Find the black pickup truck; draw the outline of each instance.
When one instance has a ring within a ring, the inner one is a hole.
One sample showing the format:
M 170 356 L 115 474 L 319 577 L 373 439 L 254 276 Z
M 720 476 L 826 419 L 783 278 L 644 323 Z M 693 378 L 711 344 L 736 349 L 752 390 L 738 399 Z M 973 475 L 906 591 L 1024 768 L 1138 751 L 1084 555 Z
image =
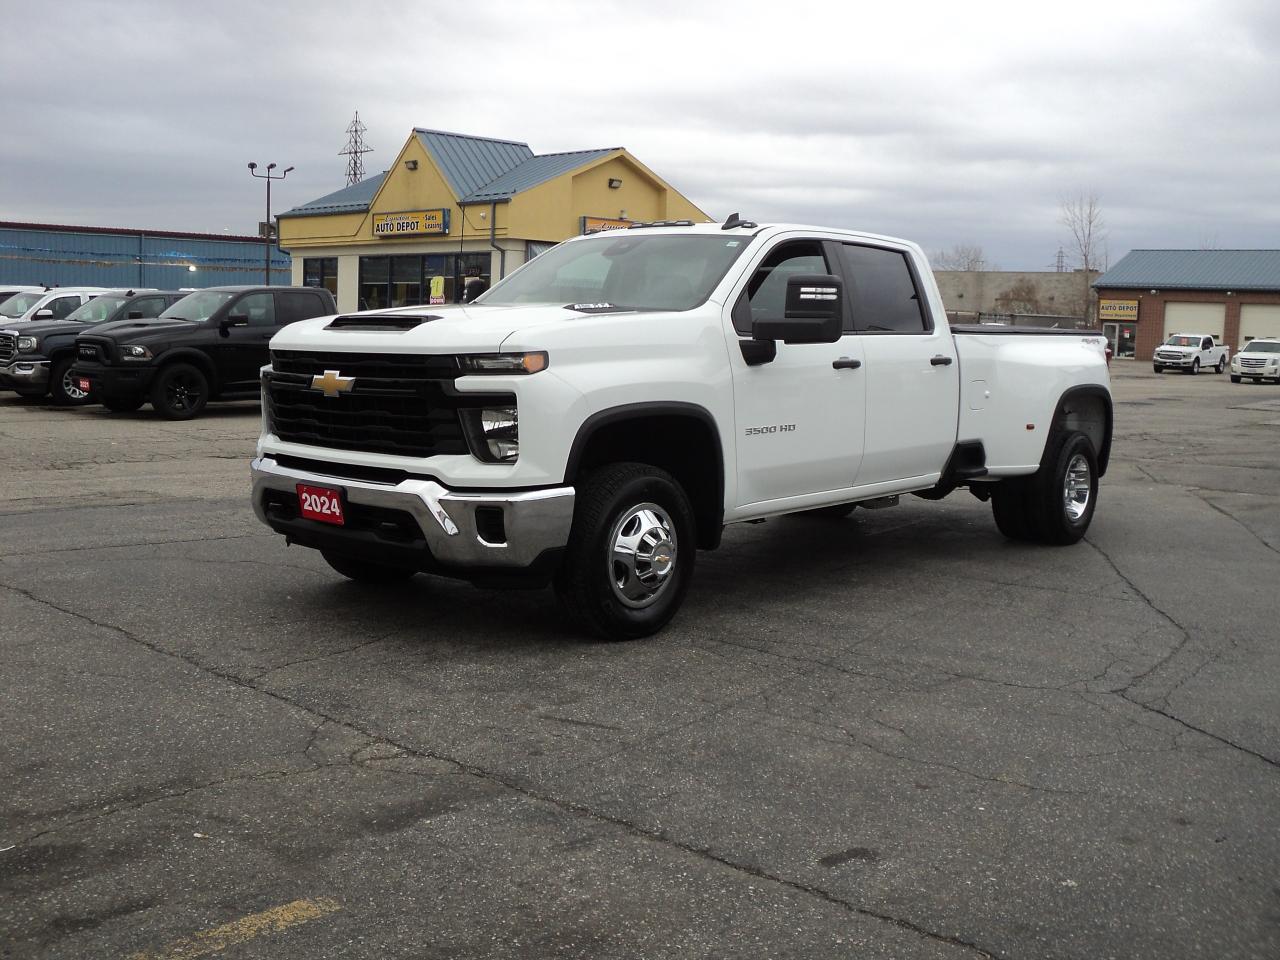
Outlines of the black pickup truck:
M 76 356 L 76 337 L 101 325 L 121 320 L 153 318 L 187 294 L 176 291 L 143 290 L 113 290 L 94 297 L 62 319 L 30 321 L 15 324 L 12 329 L 0 329 L 0 389 L 10 389 L 25 397 L 38 398 L 50 393 L 54 403 L 61 405 L 76 405 L 88 402 L 88 395 L 78 387 L 71 372 Z
M 77 388 L 88 393 L 91 400 L 115 411 L 134 411 L 149 400 L 156 412 L 169 420 L 186 420 L 198 416 L 209 401 L 255 398 L 259 395 L 259 370 L 269 359 L 268 340 L 288 323 L 337 312 L 332 294 L 324 288 L 235 286 L 207 288 L 184 297 L 155 318 L 104 324 L 76 339 L 77 359 L 70 372 Z

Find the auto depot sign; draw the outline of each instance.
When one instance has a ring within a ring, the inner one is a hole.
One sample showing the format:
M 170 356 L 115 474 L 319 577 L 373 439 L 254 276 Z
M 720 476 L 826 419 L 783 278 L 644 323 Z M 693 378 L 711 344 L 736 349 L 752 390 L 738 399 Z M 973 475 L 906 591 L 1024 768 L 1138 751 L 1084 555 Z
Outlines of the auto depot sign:
M 1138 320 L 1138 300 L 1113 300 L 1105 299 L 1099 301 L 1099 321 L 1110 321 L 1133 322 Z
M 406 211 L 373 215 L 373 234 L 377 237 L 428 235 L 433 234 L 447 234 L 449 230 L 449 209 L 430 209 L 432 210 Z

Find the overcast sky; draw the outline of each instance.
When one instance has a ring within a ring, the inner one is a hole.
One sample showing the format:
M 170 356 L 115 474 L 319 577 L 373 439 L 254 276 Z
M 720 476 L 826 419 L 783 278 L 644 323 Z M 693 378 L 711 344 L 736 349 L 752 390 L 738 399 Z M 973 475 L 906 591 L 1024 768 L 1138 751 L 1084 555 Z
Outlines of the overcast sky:
M 933 3 L 575 2 L 327 2 L 110 2 L 4 0 L 6 38 L 0 50 L 0 219 L 250 234 L 264 214 L 264 187 L 245 170 L 248 160 L 296 168 L 272 193 L 275 213 L 344 186 L 344 129 L 357 108 L 368 129 L 367 173 L 385 169 L 415 125 L 525 141 L 537 152 L 622 145 L 716 219 L 737 210 L 757 220 L 811 222 L 905 236 L 932 250 L 973 242 L 1002 269 L 1048 269 L 1069 235 L 1058 223 L 1063 195 L 1096 191 L 1105 216 L 1111 262 L 1135 247 L 1280 247 L 1280 5 L 1269 0 Z

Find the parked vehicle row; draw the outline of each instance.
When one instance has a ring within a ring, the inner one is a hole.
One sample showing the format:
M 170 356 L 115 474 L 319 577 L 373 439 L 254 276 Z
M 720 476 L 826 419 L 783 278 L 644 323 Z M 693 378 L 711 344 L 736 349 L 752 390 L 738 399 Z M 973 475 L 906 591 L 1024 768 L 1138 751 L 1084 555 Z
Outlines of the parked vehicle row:
M 100 403 L 115 411 L 136 410 L 149 401 L 157 413 L 171 420 L 189 419 L 198 415 L 210 401 L 258 397 L 260 368 L 267 362 L 269 338 L 291 322 L 336 312 L 332 294 L 323 288 L 234 286 L 194 291 L 60 289 L 16 293 L 0 310 L 13 303 L 9 315 L 0 316 L 0 387 L 33 398 L 50 395 L 56 404 Z M 74 298 L 77 304 L 59 319 L 46 314 L 61 310 Z

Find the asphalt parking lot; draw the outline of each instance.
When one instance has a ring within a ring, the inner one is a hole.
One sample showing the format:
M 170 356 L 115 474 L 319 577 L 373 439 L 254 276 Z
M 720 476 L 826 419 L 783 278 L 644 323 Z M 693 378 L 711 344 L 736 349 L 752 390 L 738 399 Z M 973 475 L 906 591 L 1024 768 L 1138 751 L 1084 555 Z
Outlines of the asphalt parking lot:
M 587 644 L 565 629 L 550 592 L 495 592 L 424 576 L 396 589 L 361 589 L 259 526 L 247 504 L 247 465 L 259 420 L 256 404 L 220 406 L 190 425 L 90 408 L 67 411 L 0 396 L 0 957 L 441 957 L 1276 958 L 1280 948 L 1280 389 L 1116 363 L 1116 449 L 1087 542 L 1066 549 L 1013 545 L 999 537 L 987 506 L 963 494 L 830 521 L 796 517 L 728 530 L 722 551 L 702 555 L 687 606 L 659 638 L 623 645 Z

